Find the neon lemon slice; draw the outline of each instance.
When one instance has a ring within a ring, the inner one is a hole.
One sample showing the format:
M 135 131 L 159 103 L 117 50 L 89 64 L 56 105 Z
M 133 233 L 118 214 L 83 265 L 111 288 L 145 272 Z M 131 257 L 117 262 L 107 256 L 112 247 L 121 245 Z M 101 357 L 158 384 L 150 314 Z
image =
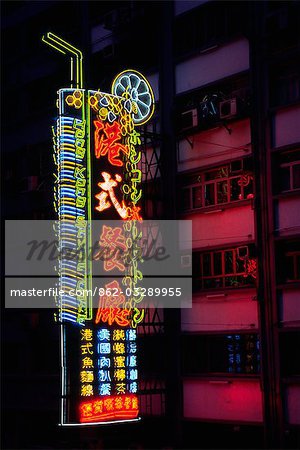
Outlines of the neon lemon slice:
M 152 89 L 150 85 L 144 76 L 135 70 L 127 70 L 120 73 L 114 80 L 112 86 L 112 94 L 122 97 L 130 101 L 125 104 L 127 110 L 133 109 L 133 122 L 137 125 L 141 125 L 148 121 L 154 112 L 154 97 Z

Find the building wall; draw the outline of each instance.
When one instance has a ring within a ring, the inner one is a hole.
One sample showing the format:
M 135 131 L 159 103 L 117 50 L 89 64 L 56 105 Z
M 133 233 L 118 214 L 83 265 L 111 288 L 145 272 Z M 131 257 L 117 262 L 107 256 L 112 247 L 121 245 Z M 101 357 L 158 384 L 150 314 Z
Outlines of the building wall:
M 201 167 L 208 165 L 215 165 L 221 162 L 230 161 L 236 158 L 241 158 L 251 154 L 251 147 L 250 126 L 249 119 L 238 121 L 230 124 L 231 134 L 220 124 L 216 124 L 214 128 L 203 131 L 192 135 L 188 135 L 187 138 L 179 140 L 178 145 L 178 171 L 184 171 Z
M 238 292 L 222 293 L 218 294 L 214 293 L 198 293 L 193 296 L 193 308 L 182 310 L 181 319 L 181 323 L 182 331 L 186 332 L 217 331 L 229 332 L 233 330 L 249 330 L 258 328 L 258 310 L 255 289 L 245 289 Z
M 258 381 L 211 381 L 189 380 L 183 380 L 184 411 L 184 417 L 187 418 L 210 420 L 226 420 L 240 422 L 262 422 L 262 397 L 260 387 Z
M 247 39 L 240 39 L 240 40 L 213 49 L 207 53 L 195 57 L 191 59 L 178 64 L 175 69 L 176 83 L 176 92 L 177 94 L 194 89 L 207 84 L 249 69 L 249 49 Z
M 270 154 L 270 167 L 260 168 L 266 172 L 254 174 L 255 183 L 259 183 L 259 176 L 268 178 L 273 187 L 273 198 L 271 215 L 273 219 L 274 249 L 276 255 L 276 284 L 271 302 L 279 313 L 280 326 L 274 332 L 279 334 L 280 352 L 288 352 L 288 344 L 293 342 L 294 336 L 280 333 L 281 326 L 296 334 L 299 329 L 299 304 L 300 292 L 296 279 L 291 287 L 291 280 L 284 279 L 287 252 L 298 251 L 300 217 L 299 213 L 300 185 L 297 178 L 297 185 L 285 192 L 281 188 L 283 176 L 281 154 L 296 149 L 300 142 L 299 127 L 300 120 L 299 105 L 299 78 L 278 82 L 274 91 L 273 70 L 276 74 L 276 62 L 270 69 L 268 83 L 265 87 L 265 102 L 270 104 L 265 130 L 267 147 L 260 150 Z M 191 378 L 183 377 L 183 418 L 201 421 L 243 421 L 251 423 L 264 423 L 264 394 L 262 389 L 264 374 L 259 370 L 250 382 L 242 373 L 239 379 L 232 379 L 224 372 L 220 381 L 214 373 L 203 373 L 199 372 Z M 177 141 L 178 174 L 183 178 L 189 174 L 199 173 L 203 184 L 203 173 L 239 158 L 251 157 L 253 153 L 253 118 L 258 111 L 250 110 L 248 116 L 231 118 L 223 121 L 213 120 L 205 126 L 200 115 L 194 127 L 179 134 Z M 197 102 L 206 95 L 217 91 L 219 86 L 230 85 L 230 77 L 250 71 L 256 77 L 249 59 L 252 43 L 245 37 L 223 42 L 214 40 L 212 44 L 202 45 L 204 50 L 182 59 L 175 65 L 176 91 L 178 98 L 189 98 L 181 112 L 192 111 L 193 116 L 198 115 Z M 267 325 L 260 320 L 260 304 L 258 300 L 255 286 L 251 288 L 237 288 L 229 290 L 225 288 L 198 290 L 193 293 L 193 308 L 181 311 L 181 331 L 188 336 L 218 336 L 252 330 L 260 335 L 260 330 Z M 221 250 L 235 245 L 246 245 L 255 242 L 261 211 L 257 210 L 254 190 L 254 198 L 246 204 L 242 203 L 219 205 L 209 208 L 194 208 L 192 212 L 179 209 L 180 217 L 192 221 L 194 251 Z M 280 355 L 280 374 L 283 385 L 284 420 L 285 424 L 296 424 L 300 415 L 299 404 L 299 385 L 295 377 L 300 367 L 285 368 L 286 360 Z M 284 94 L 286 98 L 293 94 L 293 104 L 283 104 L 274 109 L 275 99 Z M 280 23 L 276 12 L 265 17 L 266 25 Z M 300 150 L 293 161 L 300 161 Z M 177 15 L 181 11 L 179 4 L 176 9 Z M 256 93 L 252 91 L 252 105 Z M 194 265 L 194 276 L 199 276 L 198 267 L 196 275 Z M 263 347 L 262 356 L 267 351 Z M 202 98 L 196 94 L 201 91 Z M 294 183 L 297 175 L 295 168 Z M 288 155 L 284 161 L 290 160 Z M 195 358 L 199 357 L 195 351 Z

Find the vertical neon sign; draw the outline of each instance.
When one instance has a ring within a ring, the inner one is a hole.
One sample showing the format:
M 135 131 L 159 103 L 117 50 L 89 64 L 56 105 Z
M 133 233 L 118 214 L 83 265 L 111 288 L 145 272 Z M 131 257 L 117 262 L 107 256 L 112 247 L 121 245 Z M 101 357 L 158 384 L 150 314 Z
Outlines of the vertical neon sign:
M 139 133 L 134 128 L 150 120 L 154 110 L 154 102 L 152 90 L 146 79 L 138 71 L 128 70 L 116 76 L 112 86 L 112 94 L 83 89 L 82 74 L 82 55 L 80 51 L 52 33 L 48 33 L 42 40 L 60 52 L 70 57 L 71 73 L 71 88 L 60 89 L 58 95 L 59 114 L 54 132 L 54 157 L 57 169 L 55 188 L 55 207 L 58 217 L 57 231 L 60 255 L 58 271 L 60 289 L 64 294 L 57 300 L 61 327 L 62 400 L 61 407 L 61 425 L 97 424 L 120 421 L 136 420 L 139 414 L 138 397 L 137 325 L 143 320 L 144 311 L 138 307 L 142 297 L 132 295 L 143 277 L 139 264 L 140 258 L 139 239 L 141 235 L 138 225 L 142 220 L 142 213 L 139 205 L 142 195 L 141 185 L 142 177 L 140 168 L 141 156 L 138 146 L 141 142 Z M 92 262 L 88 256 L 92 241 L 90 221 L 92 217 L 102 220 L 100 234 L 97 238 L 99 245 L 99 253 L 96 262 L 103 265 L 104 272 L 118 275 L 99 289 L 98 309 L 92 309 Z M 112 256 L 103 260 L 100 256 L 102 251 L 113 249 Z M 104 221 L 116 218 L 120 219 L 118 226 L 111 226 Z

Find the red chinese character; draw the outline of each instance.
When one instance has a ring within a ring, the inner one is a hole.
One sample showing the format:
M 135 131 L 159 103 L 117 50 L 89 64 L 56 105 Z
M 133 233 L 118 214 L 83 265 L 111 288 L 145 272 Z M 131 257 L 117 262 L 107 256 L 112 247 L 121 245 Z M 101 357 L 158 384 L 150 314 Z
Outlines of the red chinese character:
M 244 265 L 245 271 L 244 277 L 250 276 L 255 279 L 257 278 L 257 261 L 254 259 L 247 259 L 244 261 Z
M 128 220 L 137 221 L 142 221 L 142 217 L 140 216 L 139 211 L 142 209 L 140 208 L 135 205 L 132 207 L 127 207 L 127 218 Z
M 104 225 L 102 229 L 102 233 L 101 233 L 99 242 L 100 246 L 107 248 L 112 249 L 109 255 L 109 258 L 105 258 L 104 263 L 104 270 L 108 271 L 112 270 L 116 267 L 121 271 L 125 271 L 125 265 L 119 260 L 122 258 L 120 254 L 120 250 L 125 251 L 128 249 L 125 243 L 125 238 L 122 232 L 122 228 L 118 227 L 113 228 Z
M 95 321 L 96 324 L 100 322 L 108 323 L 108 325 L 112 325 L 115 322 L 117 325 L 122 326 L 127 326 L 130 324 L 130 320 L 128 319 L 129 313 L 130 315 L 131 310 L 118 308 L 98 308 L 97 315 Z
M 96 158 L 100 158 L 100 156 L 104 156 L 108 153 L 108 159 L 111 164 L 118 167 L 123 166 L 123 162 L 119 159 L 116 159 L 120 156 L 120 152 L 122 152 L 128 156 L 130 151 L 126 145 L 122 145 L 119 141 L 122 137 L 120 127 L 120 125 L 116 120 L 112 125 L 107 122 L 105 125 L 100 121 L 96 120 L 94 121 L 95 129 L 95 154 Z
M 83 417 L 88 417 L 93 415 L 93 404 L 91 403 L 84 403 L 80 405 L 81 413 Z
M 101 174 L 104 178 L 104 182 L 97 183 L 102 190 L 100 193 L 95 196 L 99 201 L 99 205 L 95 209 L 100 212 L 111 207 L 111 203 L 108 200 L 108 196 L 118 213 L 122 219 L 126 219 L 128 214 L 126 206 L 123 200 L 121 206 L 114 193 L 114 189 L 122 179 L 120 175 L 116 174 L 115 176 L 115 180 L 112 179 L 110 174 L 106 172 L 102 172 Z
M 120 306 L 125 304 L 125 297 L 122 293 L 121 295 L 122 290 L 120 287 L 119 283 L 116 279 L 111 282 L 106 284 L 104 288 L 103 287 L 104 295 L 100 295 L 99 300 L 98 308 L 107 308 L 120 307 Z M 109 295 L 109 291 L 112 294 L 114 295 Z M 119 293 L 116 296 L 115 293 Z

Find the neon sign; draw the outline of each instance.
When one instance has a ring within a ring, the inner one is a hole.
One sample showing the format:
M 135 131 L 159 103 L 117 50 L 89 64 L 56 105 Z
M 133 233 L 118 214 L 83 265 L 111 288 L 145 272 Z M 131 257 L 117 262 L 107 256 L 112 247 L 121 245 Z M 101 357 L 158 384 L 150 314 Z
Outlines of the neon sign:
M 135 419 L 138 415 L 138 404 L 137 397 L 133 395 L 126 395 L 124 396 L 113 396 L 103 397 L 103 399 L 91 401 L 92 402 L 83 402 L 80 406 L 80 418 L 81 422 L 86 423 L 97 422 L 114 420 L 123 419 Z
M 58 319 L 61 324 L 62 384 L 61 425 L 92 424 L 120 421 L 137 420 L 139 412 L 138 395 L 137 325 L 144 319 L 144 310 L 138 307 L 144 295 L 132 295 L 143 278 L 139 242 L 142 237 L 137 225 L 143 219 L 139 202 L 142 198 L 141 153 L 137 148 L 141 143 L 140 135 L 134 128 L 149 121 L 154 111 L 154 100 L 151 87 L 143 75 L 133 70 L 127 70 L 118 75 L 112 83 L 112 94 L 83 89 L 82 68 L 82 55 L 79 50 L 51 32 L 42 38 L 47 44 L 70 58 L 71 70 L 71 88 L 60 89 L 58 95 L 58 117 L 54 137 L 54 158 L 56 166 L 54 205 L 58 218 L 57 232 L 60 254 L 58 273 L 58 282 L 62 295 L 56 299 L 59 311 Z M 84 292 L 92 291 L 92 263 L 87 256 L 92 237 L 90 223 L 93 217 L 102 221 L 101 231 L 97 239 L 100 247 L 93 264 L 103 264 L 104 272 L 120 274 L 101 288 L 97 308 L 93 309 L 90 294 Z M 104 221 L 114 218 L 122 219 L 122 225 L 114 227 L 109 226 Z M 77 259 L 67 258 L 68 252 L 77 254 Z M 102 261 L 101 256 L 106 252 L 110 256 Z

